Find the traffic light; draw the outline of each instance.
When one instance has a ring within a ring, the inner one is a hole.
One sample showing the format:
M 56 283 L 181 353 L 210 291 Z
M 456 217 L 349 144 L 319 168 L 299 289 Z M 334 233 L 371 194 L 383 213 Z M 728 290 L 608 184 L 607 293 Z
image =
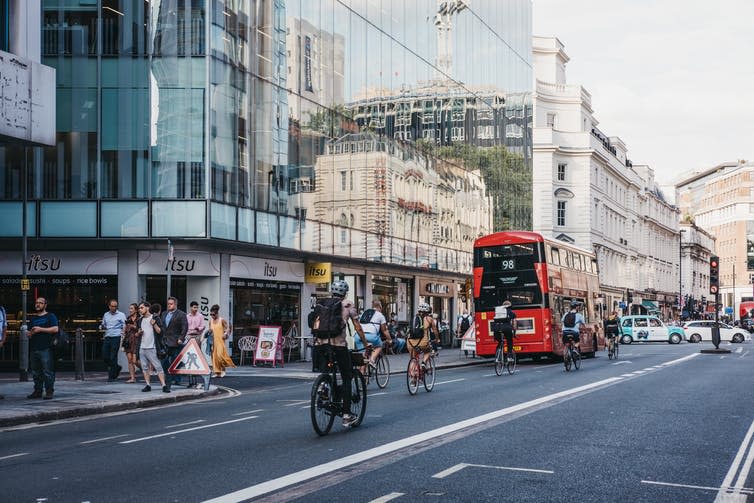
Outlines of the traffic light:
M 710 256 L 710 293 L 716 295 L 719 291 L 719 256 Z

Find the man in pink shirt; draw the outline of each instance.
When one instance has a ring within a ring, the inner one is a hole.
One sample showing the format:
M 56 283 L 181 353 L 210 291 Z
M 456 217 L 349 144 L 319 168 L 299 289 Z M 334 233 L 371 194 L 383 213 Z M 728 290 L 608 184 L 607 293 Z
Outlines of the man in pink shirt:
M 191 339 L 194 339 L 200 346 L 205 332 L 205 320 L 203 315 L 199 311 L 199 304 L 195 301 L 190 302 L 190 311 L 187 315 L 188 327 L 185 344 L 188 344 Z M 199 386 L 195 375 L 190 375 L 188 388 L 196 388 Z

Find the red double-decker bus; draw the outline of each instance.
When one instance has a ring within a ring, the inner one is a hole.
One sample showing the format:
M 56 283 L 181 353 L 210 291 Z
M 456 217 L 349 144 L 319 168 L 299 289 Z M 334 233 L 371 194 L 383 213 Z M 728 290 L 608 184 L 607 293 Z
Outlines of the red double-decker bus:
M 599 283 L 596 259 L 593 253 L 563 242 L 547 239 L 534 232 L 517 231 L 496 233 L 476 239 L 474 246 L 473 293 L 475 316 L 477 354 L 484 356 L 494 355 L 497 344 L 490 329 L 495 307 L 509 299 L 517 317 L 517 337 L 514 341 L 514 348 L 519 356 L 562 356 L 561 320 L 573 299 L 584 304 L 583 314 L 588 325 L 581 329 L 581 352 L 588 356 L 605 347 L 605 339 L 600 329 L 602 313 L 597 312 L 597 302 L 599 298 Z

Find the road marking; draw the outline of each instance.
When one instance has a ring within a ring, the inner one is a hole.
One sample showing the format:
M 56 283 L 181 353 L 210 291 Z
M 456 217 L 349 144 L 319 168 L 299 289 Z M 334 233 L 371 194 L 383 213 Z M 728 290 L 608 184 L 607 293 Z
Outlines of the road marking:
M 284 405 L 285 407 L 298 406 L 305 404 L 310 404 L 310 400 L 296 400 L 298 401 Z
M 621 361 L 620 361 L 612 363 L 614 365 L 620 365 L 627 364 L 631 364 L 632 362 L 627 360 L 623 360 Z
M 18 457 L 27 455 L 30 454 L 25 452 L 23 453 L 19 453 L 0 457 L 0 460 L 3 460 Z
M 201 419 L 184 423 L 166 426 L 164 428 L 166 429 L 180 427 L 205 422 L 205 420 Z
M 435 385 L 445 384 L 450 383 L 462 381 L 466 380 L 464 379 L 466 378 L 462 378 L 458 379 L 444 381 L 441 381 L 435 382 Z
M 430 441 L 436 437 L 453 433 L 493 420 L 518 413 L 554 401 L 576 395 L 617 382 L 624 381 L 619 377 L 613 377 L 555 393 L 468 419 L 391 442 L 328 462 L 231 492 L 205 501 L 205 503 L 227 503 L 248 500 L 323 476 L 350 466 L 372 460 L 376 457 L 392 453 L 413 446 Z M 698 356 L 700 353 L 695 353 L 666 363 L 665 366 L 679 363 Z
M 722 489 L 720 487 L 700 486 L 684 484 L 670 483 L 662 482 L 647 480 L 642 480 L 641 483 L 655 485 L 674 487 L 695 489 L 716 491 L 720 491 Z M 753 493 L 754 490 L 747 488 L 743 488 L 742 490 L 749 493 Z
M 746 501 L 746 497 L 740 492 L 748 475 L 748 471 L 751 466 L 754 449 L 751 449 L 752 438 L 754 435 L 754 420 L 749 428 L 729 469 L 719 489 L 715 502 L 721 502 Z M 739 470 L 742 461 L 747 450 L 749 450 L 749 454 L 745 460 L 744 467 L 736 481 L 736 486 L 732 488 L 730 487 L 736 474 Z
M 123 437 L 128 436 L 127 434 L 122 434 L 120 435 L 105 437 L 81 442 L 78 444 L 82 445 L 94 443 Z
M 555 472 L 550 470 L 534 469 L 515 467 L 498 466 L 468 463 L 459 463 L 447 469 L 437 473 L 432 476 L 434 478 L 444 478 L 467 467 L 473 467 L 512 471 L 518 471 L 538 473 L 552 474 Z
M 395 492 L 393 492 L 388 494 L 372 500 L 368 503 L 385 503 L 392 500 L 404 495 L 406 493 Z
M 250 411 L 240 412 L 232 414 L 232 416 L 238 416 L 242 415 L 253 414 L 264 411 L 264 409 L 257 409 Z
M 303 470 L 247 487 L 206 501 L 205 503 L 224 503 L 241 501 L 250 499 L 322 476 L 362 462 L 412 446 L 429 441 L 434 438 L 468 428 L 495 419 L 520 412 L 543 404 L 610 384 L 622 379 L 613 377 L 559 392 L 468 419 L 391 442 Z
M 379 396 L 381 395 L 385 395 L 389 393 L 387 392 L 378 392 L 376 393 L 371 393 L 367 395 L 370 397 Z
M 630 373 L 628 374 L 623 374 L 619 377 L 633 377 L 634 375 Z
M 166 436 L 174 435 L 182 433 L 224 425 L 257 418 L 259 416 L 250 416 L 242 418 L 227 421 L 190 428 L 165 433 L 119 442 L 121 444 L 129 444 Z
M 738 348 L 734 351 L 737 353 L 741 353 L 743 352 L 743 348 Z

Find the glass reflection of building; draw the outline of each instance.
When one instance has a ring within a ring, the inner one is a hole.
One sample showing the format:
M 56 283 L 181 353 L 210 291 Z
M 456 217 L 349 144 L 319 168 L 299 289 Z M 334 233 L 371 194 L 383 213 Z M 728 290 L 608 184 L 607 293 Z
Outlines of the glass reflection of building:
M 415 138 L 391 138 L 372 123 L 363 122 L 351 105 L 366 95 L 391 96 L 438 83 L 437 30 L 431 20 L 441 4 L 435 0 L 334 1 L 236 0 L 42 0 L 42 62 L 57 69 L 57 146 L 38 150 L 29 159 L 29 193 L 34 220 L 29 250 L 73 254 L 82 265 L 89 255 L 114 253 L 114 265 L 104 273 L 123 305 L 147 296 L 158 301 L 166 295 L 167 238 L 176 247 L 170 289 L 182 303 L 200 297 L 216 301 L 241 330 L 252 330 L 260 320 L 287 328 L 305 318 L 311 297 L 324 289 L 303 282 L 306 262 L 331 262 L 333 274 L 350 282 L 354 299 L 367 304 L 378 290 L 398 319 L 406 321 L 423 294 L 418 286 L 427 283 L 447 295 L 436 303 L 442 317 L 453 320 L 462 307 L 457 288 L 470 272 L 472 238 L 491 229 L 488 191 L 477 169 L 433 158 L 410 144 Z M 441 80 L 447 88 L 462 89 L 460 108 L 475 115 L 474 137 L 484 146 L 501 142 L 525 157 L 529 155 L 531 63 L 531 0 L 477 0 L 453 18 L 452 63 Z M 102 310 L 111 290 L 101 290 L 69 312 L 88 319 Z M 21 178 L 9 177 L 2 196 L 8 205 L 17 205 Z M 19 234 L 0 237 L 2 250 L 19 251 Z M 524 112 L 512 114 L 506 107 L 519 93 Z M 0 167 L 19 162 L 5 151 Z M 77 299 L 75 287 L 65 298 Z M 448 112 L 455 121 L 458 106 Z M 452 128 L 444 137 L 454 140 Z

